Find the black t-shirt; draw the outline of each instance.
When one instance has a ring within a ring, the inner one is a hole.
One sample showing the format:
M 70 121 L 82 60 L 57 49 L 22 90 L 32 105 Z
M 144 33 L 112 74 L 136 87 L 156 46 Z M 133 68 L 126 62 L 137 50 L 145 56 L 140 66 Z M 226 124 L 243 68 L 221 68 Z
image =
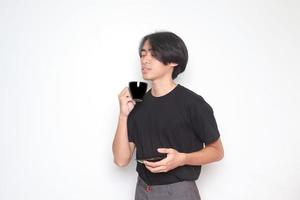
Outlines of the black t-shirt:
M 135 143 L 136 147 L 136 158 L 141 159 L 158 156 L 157 148 L 172 148 L 180 152 L 189 153 L 201 150 L 204 144 L 209 144 L 215 141 L 220 137 L 219 133 L 212 109 L 208 103 L 199 95 L 179 84 L 172 91 L 165 95 L 160 97 L 154 97 L 150 90 L 145 94 L 143 102 L 137 103 L 131 112 L 128 117 L 128 137 L 129 141 Z M 149 185 L 157 185 L 168 184 L 188 180 L 194 180 L 198 179 L 201 170 L 201 166 L 191 166 L 187 165 L 179 167 L 165 173 L 152 173 L 142 164 L 137 162 L 136 170 L 141 178 Z

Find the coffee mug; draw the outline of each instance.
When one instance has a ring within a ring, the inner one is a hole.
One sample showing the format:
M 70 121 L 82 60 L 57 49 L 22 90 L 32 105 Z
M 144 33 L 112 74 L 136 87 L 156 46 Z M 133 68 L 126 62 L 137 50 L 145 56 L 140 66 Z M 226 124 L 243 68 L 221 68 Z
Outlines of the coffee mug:
M 143 100 L 143 98 L 147 90 L 147 84 L 146 82 L 136 81 L 131 81 L 133 82 L 129 82 L 129 88 L 131 96 L 135 102 L 142 102 Z

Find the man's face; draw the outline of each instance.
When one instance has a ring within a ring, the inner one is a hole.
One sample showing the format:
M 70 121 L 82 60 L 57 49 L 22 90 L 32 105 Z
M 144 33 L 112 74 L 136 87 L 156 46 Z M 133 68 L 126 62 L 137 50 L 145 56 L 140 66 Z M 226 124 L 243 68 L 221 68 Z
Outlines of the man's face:
M 159 79 L 164 78 L 168 76 L 172 78 L 173 64 L 170 63 L 170 64 L 165 65 L 154 57 L 152 56 L 153 54 L 151 46 L 147 40 L 144 44 L 142 49 L 141 52 L 141 59 L 140 57 L 141 64 L 141 68 L 144 80 L 149 80 L 153 81 Z

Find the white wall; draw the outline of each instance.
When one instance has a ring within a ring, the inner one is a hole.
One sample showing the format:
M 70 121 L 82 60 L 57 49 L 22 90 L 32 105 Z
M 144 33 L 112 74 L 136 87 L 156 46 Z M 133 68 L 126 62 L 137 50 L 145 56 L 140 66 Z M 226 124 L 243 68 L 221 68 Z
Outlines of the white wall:
M 133 199 L 136 177 L 134 161 L 128 167 L 120 169 L 113 164 L 111 147 L 118 116 L 118 102 L 117 95 L 130 80 L 141 79 L 137 50 L 140 39 L 146 34 L 159 30 L 173 31 L 184 39 L 189 49 L 190 57 L 187 69 L 176 81 L 203 96 L 214 109 L 225 149 L 225 158 L 220 162 L 205 166 L 197 182 L 202 199 L 247 200 L 283 199 L 296 200 L 300 199 L 300 156 L 299 141 L 300 83 L 299 39 L 300 29 L 299 0 L 258 0 L 240 1 L 236 0 L 204 1 L 155 0 L 149 1 L 133 0 L 129 1 L 69 0 L 50 1 L 32 0 L 24 1 L 0 0 L 0 187 L 0 200 L 34 200 Z

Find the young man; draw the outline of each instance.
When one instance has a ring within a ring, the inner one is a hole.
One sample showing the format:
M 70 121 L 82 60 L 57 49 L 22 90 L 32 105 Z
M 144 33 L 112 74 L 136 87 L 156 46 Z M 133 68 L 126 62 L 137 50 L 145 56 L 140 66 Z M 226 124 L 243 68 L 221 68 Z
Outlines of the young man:
M 135 200 L 166 200 L 170 199 L 175 200 L 180 199 L 195 200 L 199 200 L 200 196 L 195 181 L 199 176 L 202 165 L 223 159 L 224 153 L 216 121 L 214 117 L 212 108 L 202 97 L 174 81 L 178 74 L 184 71 L 188 60 L 188 52 L 183 40 L 173 33 L 169 32 L 157 32 L 144 37 L 140 43 L 139 52 L 141 63 L 141 69 L 144 79 L 152 82 L 152 88 L 146 93 L 142 102 L 136 104 L 132 99 L 128 87 L 124 88 L 119 95 L 120 112 L 118 125 L 113 143 L 114 162 L 119 166 L 126 166 L 131 160 L 135 148 L 136 152 L 138 178 L 135 196 Z M 158 161 L 152 161 L 148 159 L 155 157 L 163 157 Z

